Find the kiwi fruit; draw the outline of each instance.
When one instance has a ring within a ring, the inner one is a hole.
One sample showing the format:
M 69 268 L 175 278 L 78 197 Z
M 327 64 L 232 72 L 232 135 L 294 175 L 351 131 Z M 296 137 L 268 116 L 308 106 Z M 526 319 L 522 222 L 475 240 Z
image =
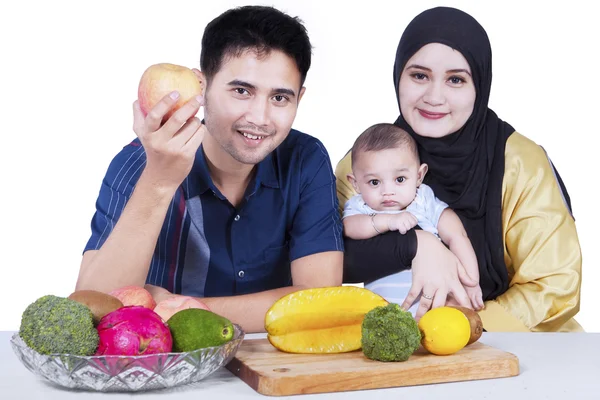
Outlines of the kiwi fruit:
M 477 312 L 471 309 L 465 307 L 459 306 L 453 306 L 451 307 L 457 309 L 460 311 L 466 316 L 469 321 L 470 326 L 471 330 L 470 338 L 467 344 L 467 346 L 477 341 L 481 337 L 483 330 L 483 325 L 480 317 Z
M 68 298 L 87 306 L 92 312 L 94 324 L 97 325 L 102 317 L 111 312 L 123 307 L 123 304 L 120 300 L 113 296 L 105 293 L 93 290 L 80 290 L 72 293 Z

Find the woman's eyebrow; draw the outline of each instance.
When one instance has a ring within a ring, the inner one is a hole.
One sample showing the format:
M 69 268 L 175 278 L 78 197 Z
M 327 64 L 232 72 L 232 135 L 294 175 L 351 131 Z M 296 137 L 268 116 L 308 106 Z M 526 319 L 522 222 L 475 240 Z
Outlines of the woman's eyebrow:
M 450 73 L 459 73 L 463 72 L 471 76 L 471 74 L 468 70 L 464 69 L 452 69 L 445 72 Z
M 423 66 L 416 64 L 411 64 L 410 66 L 406 67 L 406 69 L 410 69 L 413 68 L 425 70 L 431 72 L 432 70 Z
M 416 64 L 411 64 L 405 69 L 410 69 L 412 68 L 424 70 L 429 72 L 433 71 L 429 68 Z M 471 74 L 467 69 L 463 69 L 459 68 L 460 69 L 451 69 L 446 71 L 446 73 L 465 73 L 471 76 Z

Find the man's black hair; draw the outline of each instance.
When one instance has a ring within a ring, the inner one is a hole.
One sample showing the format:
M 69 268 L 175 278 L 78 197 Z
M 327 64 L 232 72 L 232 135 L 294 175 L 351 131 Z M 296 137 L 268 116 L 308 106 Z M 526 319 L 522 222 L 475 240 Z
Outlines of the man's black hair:
M 312 49 L 306 28 L 298 17 L 292 17 L 272 7 L 260 6 L 245 6 L 228 10 L 213 20 L 206 26 L 202 40 L 202 47 L 200 59 L 200 66 L 209 83 L 228 57 L 237 57 L 247 50 L 255 51 L 259 57 L 268 55 L 272 50 L 279 50 L 294 60 L 300 73 L 302 87 L 311 63 L 311 53 Z

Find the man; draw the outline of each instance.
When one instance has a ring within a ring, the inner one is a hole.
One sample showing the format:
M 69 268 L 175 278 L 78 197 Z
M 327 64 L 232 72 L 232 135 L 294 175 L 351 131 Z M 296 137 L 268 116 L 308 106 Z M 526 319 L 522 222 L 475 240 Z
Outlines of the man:
M 226 11 L 206 27 L 202 40 L 201 71 L 195 70 L 203 89 L 203 96 L 189 101 L 161 126 L 161 120 L 177 101 L 177 92 L 167 96 L 144 117 L 138 104 L 134 102 L 134 130 L 139 138 L 123 148 L 110 165 L 100 191 L 92 224 L 92 234 L 85 248 L 76 289 L 93 289 L 105 292 L 128 285 L 146 286 L 158 302 L 173 293 L 198 297 L 215 312 L 241 325 L 248 332 L 264 331 L 264 315 L 274 301 L 289 293 L 304 288 L 341 285 L 343 244 L 334 177 L 328 154 L 319 140 L 291 128 L 300 101 L 305 91 L 303 84 L 310 66 L 311 46 L 305 28 L 298 20 L 270 7 L 249 6 Z M 204 106 L 205 125 L 194 115 Z

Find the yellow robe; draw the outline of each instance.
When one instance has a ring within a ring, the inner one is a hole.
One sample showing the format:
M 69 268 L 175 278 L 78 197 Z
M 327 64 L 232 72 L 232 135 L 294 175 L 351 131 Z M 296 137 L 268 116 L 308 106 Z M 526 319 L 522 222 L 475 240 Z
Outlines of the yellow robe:
M 582 257 L 574 220 L 570 214 L 546 154 L 540 146 L 515 131 L 507 140 L 505 152 L 505 171 L 502 188 L 502 224 L 504 239 L 504 256 L 510 282 L 508 290 L 494 300 L 485 302 L 485 308 L 479 313 L 486 331 L 583 331 L 573 317 L 579 311 L 580 299 Z M 355 193 L 345 176 L 351 172 L 351 158 L 349 152 L 336 166 L 337 192 L 341 212 L 345 203 Z

